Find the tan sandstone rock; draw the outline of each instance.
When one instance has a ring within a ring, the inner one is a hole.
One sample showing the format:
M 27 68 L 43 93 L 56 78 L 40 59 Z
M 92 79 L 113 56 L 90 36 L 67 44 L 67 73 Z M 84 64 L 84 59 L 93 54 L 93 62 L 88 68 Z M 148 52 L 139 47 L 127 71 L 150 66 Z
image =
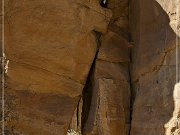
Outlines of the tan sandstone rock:
M 131 128 L 131 135 L 176 135 L 180 134 L 174 130 L 173 122 L 168 122 L 172 119 L 179 117 L 178 114 L 174 115 L 173 111 L 179 112 L 176 102 L 177 102 L 173 95 L 174 91 L 174 87 L 177 82 L 176 77 L 180 75 L 176 70 L 176 66 L 180 62 L 175 61 L 176 57 L 176 41 L 179 37 L 176 38 L 179 34 L 174 31 L 174 23 L 179 24 L 177 20 L 175 21 L 173 14 L 174 14 L 176 9 L 179 5 L 175 5 L 175 1 L 151 0 L 140 0 L 136 1 L 131 1 L 130 21 L 131 25 L 132 36 L 135 43 L 134 47 L 132 50 L 132 68 L 131 72 L 132 88 L 133 94 L 135 101 L 133 106 Z
M 101 45 L 99 51 L 95 65 L 93 76 L 91 80 L 92 86 L 88 90 L 92 91 L 91 105 L 87 121 L 85 124 L 84 132 L 82 133 L 89 135 L 128 135 L 129 131 L 130 123 L 130 95 L 129 74 L 128 65 L 129 59 L 128 54 L 128 43 L 120 36 L 113 32 L 109 31 L 106 35 L 102 37 Z
M 6 94 L 7 105 L 6 109 L 7 116 L 6 121 L 8 134 L 49 135 L 65 135 L 69 126 L 72 117 L 81 95 L 88 73 L 97 50 L 97 42 L 93 30 L 101 32 L 105 32 L 111 16 L 110 11 L 101 8 L 98 2 L 85 0 L 77 0 L 79 1 L 69 0 L 62 1 L 54 0 L 50 1 L 46 0 L 31 1 L 25 0 L 7 0 L 5 3 L 5 52 L 9 61 L 9 67 L 8 72 Z

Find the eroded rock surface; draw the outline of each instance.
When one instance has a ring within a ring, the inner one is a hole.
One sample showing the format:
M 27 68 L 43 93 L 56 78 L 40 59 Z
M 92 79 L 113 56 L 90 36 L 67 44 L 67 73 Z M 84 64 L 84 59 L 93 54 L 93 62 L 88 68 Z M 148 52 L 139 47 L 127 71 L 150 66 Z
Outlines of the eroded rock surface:
M 111 12 L 107 9 L 104 9 L 100 6 L 98 1 L 78 0 L 79 1 L 69 0 L 54 0 L 50 1 L 46 0 L 31 1 L 25 0 L 7 0 L 5 3 L 5 30 L 6 28 L 5 35 L 5 52 L 9 62 L 8 76 L 6 79 L 7 86 L 6 91 L 6 98 L 7 102 L 6 113 L 6 129 L 7 134 L 50 135 L 66 135 L 71 119 L 79 101 L 88 73 L 97 50 L 97 42 L 93 30 L 101 32 L 105 32 L 111 16 Z
M 5 0 L 5 49 L 6 61 L 9 61 L 8 69 L 5 78 L 5 133 L 8 135 L 66 135 L 69 128 L 76 132 L 80 132 L 85 135 L 180 135 L 180 89 L 179 85 L 180 71 L 180 54 L 179 44 L 180 28 L 180 19 L 178 9 L 180 1 L 150 0 L 125 0 L 121 1 L 113 0 L 108 0 L 107 8 L 100 7 L 100 0 L 36 0 Z
M 89 135 L 129 135 L 130 119 L 130 95 L 129 72 L 128 66 L 129 60 L 129 51 L 128 46 L 129 46 L 128 42 L 119 35 L 113 32 L 109 31 L 108 33 L 104 35 L 101 39 L 101 44 L 95 65 L 93 76 L 91 80 L 91 88 L 87 89 L 92 91 L 92 96 L 90 109 L 87 121 L 86 121 L 83 133 Z M 118 52 L 123 52 L 121 54 Z
M 88 115 L 83 128 L 83 133 L 86 135 L 128 135 L 130 128 L 130 100 L 131 96 L 130 87 L 129 64 L 130 60 L 130 51 L 129 47 L 131 46 L 129 42 L 128 15 L 128 1 L 120 1 L 110 0 L 108 4 L 108 8 L 112 9 L 112 17 L 108 29 L 109 31 L 101 36 L 100 41 L 100 45 L 96 61 L 95 62 L 94 67 L 90 81 L 89 87 L 87 88 L 87 92 L 91 97 L 90 101 L 89 99 L 90 105 Z
M 159 1 L 151 0 L 140 0 L 138 1 L 131 1 L 131 15 L 132 19 L 130 22 L 131 24 L 132 36 L 135 43 L 132 54 L 132 67 L 131 74 L 132 86 L 132 90 L 134 94 L 135 100 L 133 107 L 131 129 L 131 135 L 172 135 L 179 134 L 173 128 L 172 123 L 169 123 L 170 120 L 176 118 L 176 121 L 180 121 L 179 120 L 178 116 L 173 115 L 174 110 L 178 111 L 176 102 L 180 102 L 173 96 L 175 84 L 179 81 L 179 75 L 176 68 L 179 64 L 180 66 L 179 61 L 175 61 L 176 59 L 176 50 L 178 44 L 176 44 L 179 39 L 179 31 L 174 31 L 176 25 L 179 25 L 179 22 L 174 18 L 176 13 L 176 9 L 180 4 L 176 5 L 175 1 L 165 1 L 157 0 Z M 134 17 L 138 14 L 138 19 Z

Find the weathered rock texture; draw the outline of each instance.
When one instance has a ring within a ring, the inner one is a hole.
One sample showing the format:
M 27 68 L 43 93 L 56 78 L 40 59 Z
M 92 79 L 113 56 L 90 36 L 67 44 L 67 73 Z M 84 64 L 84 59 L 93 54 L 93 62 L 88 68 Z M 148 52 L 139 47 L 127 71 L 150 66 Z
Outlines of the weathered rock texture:
M 109 31 L 108 33 L 101 37 L 101 44 L 95 65 L 91 86 L 88 90 L 92 90 L 92 94 L 91 105 L 89 115 L 86 123 L 84 129 L 84 134 L 101 135 L 128 135 L 130 124 L 130 96 L 129 73 L 128 67 L 129 59 L 129 51 L 128 47 L 129 45 L 125 39 L 113 32 Z M 122 51 L 124 53 L 118 53 Z
M 50 135 L 62 135 L 66 134 L 71 119 L 79 101 L 88 73 L 97 50 L 97 42 L 93 30 L 101 32 L 105 32 L 111 16 L 111 12 L 107 9 L 104 9 L 100 6 L 98 1 L 80 0 L 59 0 L 44 0 L 33 1 L 25 0 L 7 0 L 5 4 L 5 30 L 6 39 L 5 37 L 5 53 L 10 62 L 8 72 L 6 94 L 7 106 L 6 113 L 7 134 Z
M 176 68 L 180 63 L 180 56 L 176 57 L 178 51 L 180 55 L 179 45 L 180 25 L 177 7 L 180 7 L 180 0 L 174 0 L 169 1 L 161 0 L 108 0 L 107 8 L 100 7 L 100 0 L 5 0 L 5 52 L 7 60 L 9 60 L 8 71 L 5 78 L 5 133 L 8 135 L 66 135 L 69 128 L 86 135 L 180 135 L 180 85 L 179 81 L 180 75 L 180 70 Z
M 179 109 L 178 105 L 180 105 L 177 96 L 173 97 L 174 88 L 179 79 L 176 80 L 176 76 L 178 76 L 176 69 L 176 36 L 180 35 L 178 25 L 178 30 L 175 34 L 176 25 L 180 24 L 175 17 L 177 13 L 176 9 L 180 4 L 180 3 L 174 3 L 177 1 L 149 0 L 137 0 L 139 1 L 132 0 L 130 6 L 131 4 L 130 19 L 131 17 L 130 24 L 132 33 L 132 37 L 135 43 L 134 47 L 132 51 L 132 67 L 131 74 L 132 88 L 134 95 L 135 101 L 133 107 L 131 129 L 131 135 L 177 135 L 180 133 L 176 129 L 180 130 L 178 126 L 179 118 Z M 170 120 L 172 119 L 176 122 L 176 127 Z M 177 87 L 175 92 L 179 93 L 180 92 Z M 178 63 L 179 66 L 179 60 Z
M 90 102 L 91 102 L 88 115 L 84 125 L 83 134 L 92 135 L 129 135 L 130 123 L 130 91 L 129 65 L 130 59 L 130 48 L 128 30 L 128 1 L 120 2 L 121 1 L 110 0 L 108 6 L 112 11 L 112 17 L 108 29 L 110 30 L 106 34 L 102 35 L 100 39 L 100 45 L 97 57 L 90 82 L 89 89 L 88 87 L 87 92 L 91 93 L 91 98 Z

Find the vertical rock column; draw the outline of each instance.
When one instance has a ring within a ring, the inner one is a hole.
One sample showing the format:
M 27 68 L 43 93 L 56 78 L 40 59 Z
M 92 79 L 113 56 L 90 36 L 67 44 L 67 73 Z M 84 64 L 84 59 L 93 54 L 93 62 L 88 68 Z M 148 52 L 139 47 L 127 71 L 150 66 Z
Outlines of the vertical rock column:
M 85 122 L 84 134 L 91 135 L 128 135 L 129 131 L 130 121 L 130 90 L 128 65 L 129 61 L 129 45 L 127 41 L 117 34 L 109 30 L 108 33 L 101 37 L 101 44 L 95 65 L 92 81 L 92 88 L 87 90 L 92 90 L 92 96 L 90 110 L 88 118 L 86 124 Z
M 84 132 L 85 135 L 128 135 L 130 126 L 130 88 L 129 68 L 130 56 L 129 51 L 130 43 L 129 45 L 128 24 L 128 0 L 123 1 L 109 0 L 107 7 L 112 10 L 112 17 L 108 28 L 108 32 L 100 37 L 100 46 L 98 54 L 95 62 L 95 66 L 91 76 L 90 85 L 87 90 L 91 95 L 91 100 L 89 115 L 85 123 Z

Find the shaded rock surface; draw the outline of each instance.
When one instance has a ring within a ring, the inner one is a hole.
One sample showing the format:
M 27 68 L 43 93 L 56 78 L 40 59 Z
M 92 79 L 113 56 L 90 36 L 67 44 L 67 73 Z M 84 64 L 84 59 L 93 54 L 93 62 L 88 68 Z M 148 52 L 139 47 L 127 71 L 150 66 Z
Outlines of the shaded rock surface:
M 136 1 L 132 0 L 130 6 L 131 7 L 130 16 L 131 20 L 130 21 L 131 25 L 132 37 L 135 43 L 134 47 L 132 50 L 131 78 L 132 82 L 133 99 L 135 99 L 133 106 L 132 118 L 131 127 L 131 135 L 179 135 L 178 131 L 179 127 L 174 127 L 173 123 L 168 121 L 172 120 L 170 119 L 176 120 L 176 125 L 179 120 L 179 116 L 177 112 L 179 112 L 178 108 L 179 103 L 178 99 L 173 96 L 175 90 L 174 88 L 177 82 L 178 83 L 180 74 L 178 74 L 177 70 L 177 65 L 180 65 L 179 61 L 174 61 L 178 59 L 176 59 L 176 52 L 179 51 L 177 42 L 179 39 L 179 27 L 175 27 L 180 23 L 175 19 L 176 9 L 179 5 L 174 1 L 168 2 L 170 1 L 157 0 L 159 1 L 151 0 L 140 0 Z M 134 17 L 138 15 L 138 19 Z M 180 91 L 176 90 L 178 94 Z M 178 128 L 176 130 L 172 128 Z
M 108 3 L 108 8 L 112 10 L 112 17 L 110 23 L 108 27 L 109 31 L 105 34 L 100 37 L 100 45 L 99 49 L 92 73 L 90 80 L 90 84 L 89 84 L 87 89 L 87 93 L 84 94 L 86 98 L 89 92 L 90 97 L 90 101 L 89 99 L 90 104 L 89 111 L 86 120 L 84 121 L 83 134 L 88 135 L 128 135 L 130 127 L 130 96 L 131 98 L 130 85 L 129 67 L 130 57 L 130 51 L 129 47 L 131 46 L 129 42 L 129 38 L 128 31 L 129 33 L 128 24 L 128 1 L 121 1 L 110 0 Z
M 87 120 L 85 124 L 84 131 L 83 133 L 89 135 L 127 135 L 129 134 L 130 120 L 130 95 L 129 72 L 128 65 L 129 59 L 128 52 L 129 52 L 128 48 L 128 44 L 126 40 L 125 40 L 120 36 L 113 32 L 109 31 L 106 35 L 102 36 L 101 40 L 101 44 L 95 65 L 93 75 L 91 79 L 91 86 L 87 89 L 92 92 L 91 107 L 90 105 L 89 114 Z M 118 52 L 125 52 L 121 54 Z

